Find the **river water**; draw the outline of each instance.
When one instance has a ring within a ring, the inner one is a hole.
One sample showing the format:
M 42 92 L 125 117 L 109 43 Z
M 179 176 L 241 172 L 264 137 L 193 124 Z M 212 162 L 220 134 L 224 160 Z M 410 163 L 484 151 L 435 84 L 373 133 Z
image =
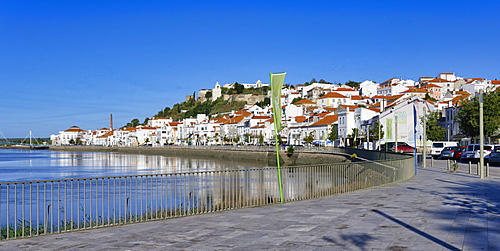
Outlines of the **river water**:
M 29 181 L 85 178 L 132 175 L 159 174 L 220 170 L 237 169 L 255 167 L 262 167 L 265 166 L 257 163 L 246 163 L 223 160 L 211 159 L 156 156 L 151 155 L 131 154 L 127 154 L 112 152 L 62 152 L 46 150 L 0 149 L 0 182 Z

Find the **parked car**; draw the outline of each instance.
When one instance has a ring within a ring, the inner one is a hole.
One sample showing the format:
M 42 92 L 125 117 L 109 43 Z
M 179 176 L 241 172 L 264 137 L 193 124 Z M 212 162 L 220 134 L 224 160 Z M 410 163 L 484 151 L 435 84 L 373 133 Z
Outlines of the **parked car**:
M 458 148 L 457 146 L 457 150 L 454 152 L 454 156 L 453 159 L 458 160 L 460 159 L 463 153 L 467 148 L 466 146 L 459 146 Z
M 404 142 L 398 142 L 398 147 L 397 152 L 402 152 L 400 153 L 407 152 L 413 152 L 414 150 L 414 148 L 406 143 Z M 383 151 L 396 151 L 395 146 L 394 148 L 395 142 L 386 142 L 382 144 L 381 143 L 379 151 L 380 150 Z
M 443 151 L 445 147 L 450 147 L 454 146 L 454 147 L 458 146 L 457 142 L 447 141 L 436 141 L 438 142 L 433 142 L 431 146 L 431 155 L 433 158 L 437 158 L 440 156 L 442 149 Z
M 443 149 L 440 154 L 441 159 L 453 159 L 456 151 L 458 151 L 458 146 L 448 146 Z
M 415 148 L 411 146 L 404 142 L 398 142 L 397 148 L 396 150 L 393 143 L 393 145 L 390 149 L 390 151 L 402 153 L 413 153 L 415 149 Z
M 461 157 L 461 160 L 468 161 L 478 161 L 480 157 L 480 145 L 478 144 L 469 144 L 466 149 L 463 153 Z M 491 144 L 484 144 L 484 156 L 488 156 L 492 151 L 495 146 Z
M 440 157 L 442 159 L 460 159 L 461 156 L 463 152 L 467 147 L 465 146 L 453 146 L 449 147 L 445 147 L 441 152 Z
M 491 153 L 489 155 L 489 163 L 498 164 L 500 163 L 500 146 L 495 146 Z

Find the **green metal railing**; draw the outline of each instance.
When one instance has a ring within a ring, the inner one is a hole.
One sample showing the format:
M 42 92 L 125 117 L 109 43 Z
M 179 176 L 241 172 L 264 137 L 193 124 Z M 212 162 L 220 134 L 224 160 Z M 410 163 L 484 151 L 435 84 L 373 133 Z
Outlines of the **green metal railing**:
M 0 236 L 2 240 L 110 226 L 199 214 L 279 203 L 280 198 L 276 168 L 255 168 L 247 169 L 147 175 L 106 177 L 92 178 L 0 183 Z M 295 201 L 350 192 L 407 180 L 414 176 L 414 168 L 413 157 L 405 155 L 394 155 L 400 157 L 386 160 L 336 163 L 332 164 L 282 167 L 283 193 L 285 202 Z M 349 154 L 354 150 L 342 150 L 341 152 Z

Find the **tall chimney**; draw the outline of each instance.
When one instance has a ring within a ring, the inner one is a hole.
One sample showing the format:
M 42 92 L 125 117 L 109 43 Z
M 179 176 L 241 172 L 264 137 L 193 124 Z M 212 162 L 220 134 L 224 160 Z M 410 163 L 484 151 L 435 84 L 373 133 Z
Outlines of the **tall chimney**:
M 112 132 L 113 128 L 113 118 L 111 113 L 110 115 L 110 129 Z

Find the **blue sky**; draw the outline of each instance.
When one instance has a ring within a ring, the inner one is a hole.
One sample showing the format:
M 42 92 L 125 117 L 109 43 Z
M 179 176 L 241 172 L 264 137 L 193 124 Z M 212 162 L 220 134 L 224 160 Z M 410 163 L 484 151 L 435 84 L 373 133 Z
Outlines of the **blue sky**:
M 201 89 L 212 88 L 217 80 L 222 84 L 234 82 L 253 83 L 258 80 L 268 82 L 270 72 L 287 71 L 286 84 L 301 84 L 314 78 L 343 83 L 349 80 L 382 82 L 393 77 L 416 80 L 424 75 L 434 77 L 441 72 L 453 72 L 462 77 L 481 77 L 500 80 L 500 18 L 500 1 L 292 1 L 90 1 L 6 1 L 0 1 L 0 131 L 7 137 L 25 137 L 31 131 L 38 137 L 47 137 L 75 125 L 87 131 L 109 126 L 109 114 L 113 114 L 115 127 L 120 127 L 136 117 L 141 121 L 162 109 L 183 101 L 185 96 Z

